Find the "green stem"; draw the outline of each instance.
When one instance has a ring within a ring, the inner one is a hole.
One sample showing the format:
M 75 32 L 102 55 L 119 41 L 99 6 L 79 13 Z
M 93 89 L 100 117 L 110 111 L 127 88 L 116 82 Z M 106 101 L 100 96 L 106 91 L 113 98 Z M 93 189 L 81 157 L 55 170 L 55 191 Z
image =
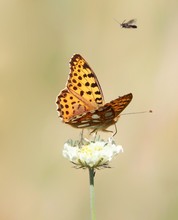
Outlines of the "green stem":
M 90 208 L 91 216 L 91 220 L 96 220 L 95 208 L 94 199 L 95 199 L 94 196 L 94 179 L 95 173 L 94 168 L 89 168 L 89 172 L 90 184 Z

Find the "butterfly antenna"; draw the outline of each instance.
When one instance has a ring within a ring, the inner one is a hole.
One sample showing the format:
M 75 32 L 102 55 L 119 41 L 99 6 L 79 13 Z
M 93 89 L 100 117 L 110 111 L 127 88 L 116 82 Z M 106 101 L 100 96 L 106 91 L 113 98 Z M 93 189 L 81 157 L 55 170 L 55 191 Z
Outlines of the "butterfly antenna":
M 149 113 L 153 113 L 153 111 L 151 110 L 147 111 L 136 112 L 124 113 L 120 114 L 120 116 L 123 115 L 136 114 Z

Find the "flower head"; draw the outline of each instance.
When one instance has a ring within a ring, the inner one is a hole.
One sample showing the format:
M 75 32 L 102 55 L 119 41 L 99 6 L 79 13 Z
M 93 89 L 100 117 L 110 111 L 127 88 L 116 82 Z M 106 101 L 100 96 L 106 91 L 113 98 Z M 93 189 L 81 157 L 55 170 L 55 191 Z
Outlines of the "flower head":
M 121 152 L 123 152 L 123 150 L 122 146 L 118 145 L 116 145 L 114 141 L 111 139 L 107 140 L 109 141 L 99 140 L 95 141 L 91 141 L 87 140 L 85 144 L 81 144 L 78 142 L 73 142 L 72 140 L 68 140 L 64 145 L 63 154 L 64 157 L 68 159 L 73 163 L 79 168 L 94 168 L 109 167 L 108 165 L 109 163 L 113 158 L 114 157 Z

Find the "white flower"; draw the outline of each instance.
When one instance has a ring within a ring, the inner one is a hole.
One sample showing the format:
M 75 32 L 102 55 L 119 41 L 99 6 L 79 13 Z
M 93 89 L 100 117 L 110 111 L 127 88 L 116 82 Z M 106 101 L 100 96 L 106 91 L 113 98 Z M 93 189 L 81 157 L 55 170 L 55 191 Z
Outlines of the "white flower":
M 123 152 L 123 150 L 122 146 L 118 145 L 116 145 L 114 141 L 111 138 L 107 141 L 99 140 L 95 142 L 91 141 L 92 142 L 88 141 L 84 144 L 83 145 L 78 142 L 73 143 L 71 140 L 67 141 L 64 145 L 63 154 L 64 157 L 68 159 L 78 167 L 81 168 L 93 168 L 108 167 L 108 164 L 113 158 L 114 157 L 121 152 Z

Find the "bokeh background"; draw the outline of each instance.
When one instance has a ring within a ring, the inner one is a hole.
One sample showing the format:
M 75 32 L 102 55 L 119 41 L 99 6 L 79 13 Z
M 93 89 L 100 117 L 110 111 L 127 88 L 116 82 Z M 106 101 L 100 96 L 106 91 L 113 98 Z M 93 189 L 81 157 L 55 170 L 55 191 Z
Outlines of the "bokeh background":
M 0 172 L 0 219 L 5 220 L 70 220 L 90 219 L 89 206 L 89 183 L 87 170 L 76 170 L 62 155 L 63 144 L 68 138 L 79 139 L 79 131 L 61 122 L 57 115 L 55 101 L 60 90 L 64 88 L 69 72 L 68 62 L 74 53 L 79 53 L 86 59 L 97 75 L 105 95 L 105 100 L 109 101 L 132 91 L 134 99 L 124 112 L 131 112 L 153 110 L 152 114 L 127 115 L 122 117 L 117 124 L 118 132 L 114 140 L 123 146 L 125 152 L 118 156 L 111 164 L 112 168 L 97 171 L 95 181 L 97 219 L 152 220 L 178 220 L 178 95 L 178 0 L 152 0 L 147 1 L 115 0 L 106 1 L 98 0 L 74 0 L 59 1 L 51 0 L 42 1 L 0 0 L 0 7 Z M 121 29 L 115 18 L 120 22 L 136 17 L 138 29 Z M 101 133 L 103 138 L 107 138 L 107 133 Z

